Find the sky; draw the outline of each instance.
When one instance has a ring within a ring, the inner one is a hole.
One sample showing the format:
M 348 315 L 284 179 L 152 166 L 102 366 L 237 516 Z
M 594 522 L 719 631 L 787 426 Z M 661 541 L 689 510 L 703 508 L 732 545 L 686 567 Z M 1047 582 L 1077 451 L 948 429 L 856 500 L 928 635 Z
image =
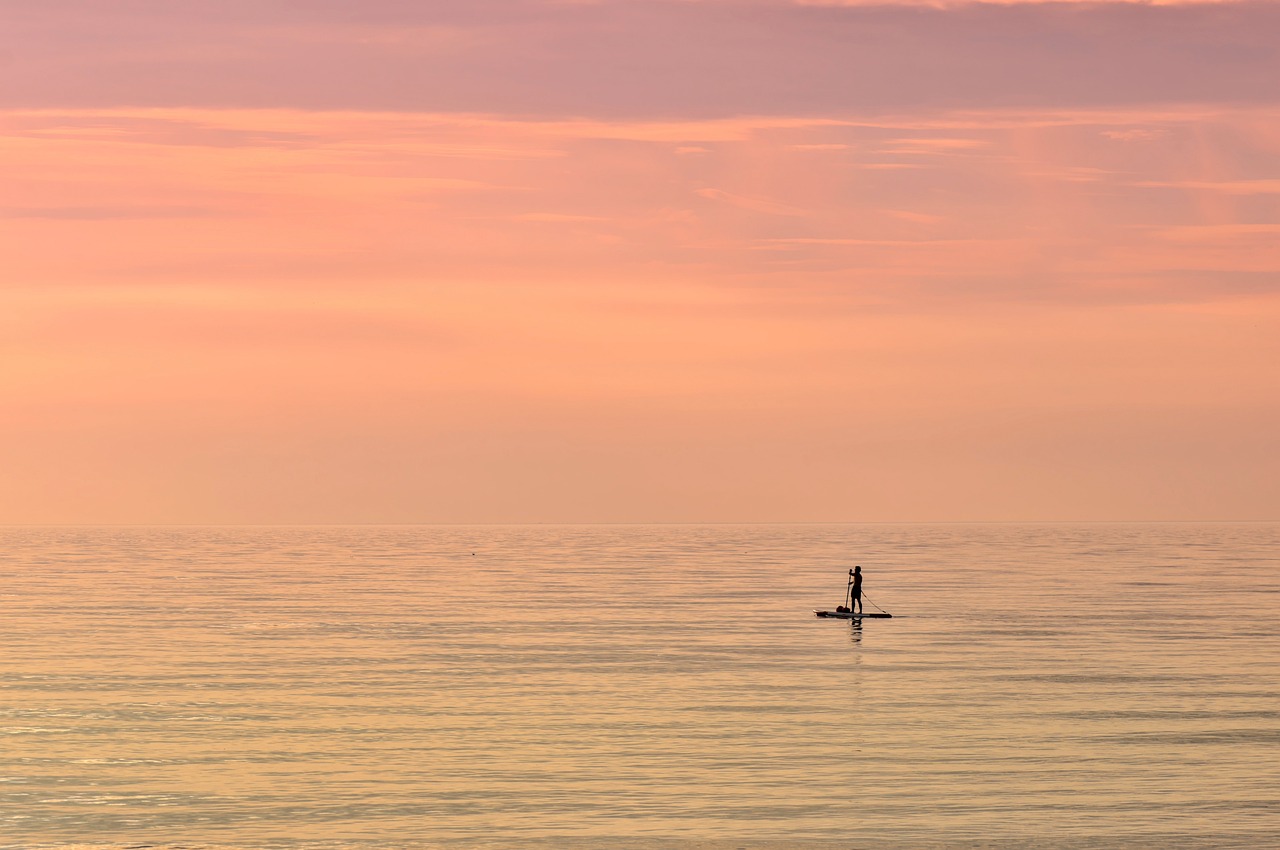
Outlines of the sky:
M 1280 3 L 873 3 L 776 0 L 324 0 L 266 3 L 256 0 L 0 0 L 0 524 L 105 523 L 758 522 L 1280 520 Z

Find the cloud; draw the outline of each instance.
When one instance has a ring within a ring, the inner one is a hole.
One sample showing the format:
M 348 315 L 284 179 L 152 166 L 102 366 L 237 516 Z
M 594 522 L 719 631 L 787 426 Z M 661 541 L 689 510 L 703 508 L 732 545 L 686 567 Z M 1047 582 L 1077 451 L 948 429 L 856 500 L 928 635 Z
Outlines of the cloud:
M 974 244 L 979 242 L 986 247 L 993 248 L 1000 247 L 1000 243 L 984 240 L 950 239 L 901 239 L 897 240 L 879 239 L 800 237 L 790 237 L 788 238 L 775 238 L 766 241 L 781 246 L 843 246 L 889 248 L 913 248 L 946 247 L 961 244 Z
M 1111 518 L 1186 515 L 1170 479 L 1219 484 L 1185 489 L 1236 517 L 1275 511 L 1280 212 L 1272 189 L 1280 167 L 1280 107 L 1201 104 L 1189 108 L 904 110 L 819 116 L 548 118 L 432 112 L 121 108 L 0 112 L 0 143 L 9 171 L 0 272 L 0 387 L 6 406 L 0 452 L 13 521 L 428 521 L 797 519 L 1054 516 L 1070 510 Z M 1122 142 L 1104 133 L 1136 127 L 1160 131 Z M 946 152 L 886 155 L 886 148 Z
M 934 137 L 928 137 L 892 139 L 881 151 L 885 153 L 920 155 L 950 155 L 978 150 L 988 146 L 983 139 Z
M 804 216 L 809 214 L 806 210 L 765 198 L 744 196 L 713 188 L 700 188 L 694 192 L 699 196 L 710 200 L 719 201 L 747 210 L 764 213 L 769 215 L 790 216 Z
M 908 221 L 924 224 L 934 224 L 943 220 L 941 216 L 905 210 L 886 210 L 885 214 Z
M 1159 137 L 1162 133 L 1160 129 L 1142 128 L 1131 128 L 1120 130 L 1105 130 L 1102 134 L 1106 137 L 1113 140 L 1125 142 L 1144 141 L 1150 141 Z
M 878 6 L 925 7 L 935 9 L 944 9 L 982 4 L 1004 6 L 1052 4 L 1056 5 L 1079 4 L 1094 6 L 1107 4 L 1157 6 L 1197 5 L 1256 2 L 1256 0 L 780 0 L 785 2 L 800 6 L 843 7 Z M 735 0 L 701 0 L 701 2 L 735 2 Z
M 1125 297 L 1219 301 L 1246 290 L 1213 285 L 1211 274 L 1263 274 L 1278 267 L 1264 240 L 1272 236 L 1280 159 L 1273 109 L 962 111 L 827 119 L 759 116 L 715 120 L 534 120 L 472 115 L 251 110 L 85 110 L 0 113 L 0 138 L 14 173 L 3 209 L 15 248 L 5 256 L 5 279 L 57 285 L 184 282 L 240 288 L 341 290 L 356 281 L 369 290 L 437 280 L 595 281 L 598 287 L 622 286 L 653 273 L 727 287 L 815 288 L 833 298 L 903 305 L 967 297 L 975 303 L 1111 298 L 1102 278 L 1147 281 Z M 1179 267 L 1206 273 L 1161 291 L 1149 282 Z M 1119 144 L 1102 131 L 1138 127 L 1158 129 L 1142 140 Z M 886 149 L 932 152 L 920 162 L 885 162 Z M 186 126 L 234 144 L 192 145 Z M 678 153 L 684 144 L 702 149 L 695 157 Z
M 1220 180 L 1216 181 L 1200 180 L 1170 181 L 1142 181 L 1134 184 L 1146 188 L 1162 188 L 1177 189 L 1192 192 L 1210 191 L 1233 195 L 1269 195 L 1280 194 L 1280 178 L 1267 178 L 1265 179 L 1239 180 Z
M 580 215 L 549 212 L 535 212 L 516 215 L 515 220 L 523 221 L 540 222 L 557 224 L 562 223 L 578 223 L 599 222 L 609 220 L 601 216 Z
M 1263 2 L 1169 5 L 1122 3 L 809 5 L 783 2 L 623 2 L 552 5 L 531 0 L 499 2 L 393 2 L 281 4 L 144 0 L 107 6 L 87 0 L 50 0 L 37 4 L 4 4 L 0 17 L 9 45 L 0 92 L 2 106 L 189 106 L 492 113 L 528 116 L 643 118 L 758 114 L 823 115 L 999 105 L 1029 108 L 1204 103 L 1276 103 L 1280 58 L 1272 43 L 1280 25 L 1280 6 Z
M 71 205 L 67 206 L 44 205 L 38 206 L 0 206 L 0 218 L 13 219 L 35 219 L 77 221 L 97 221 L 143 219 L 204 218 L 227 215 L 227 211 L 209 207 L 170 205 L 159 205 L 120 204 L 101 206 Z

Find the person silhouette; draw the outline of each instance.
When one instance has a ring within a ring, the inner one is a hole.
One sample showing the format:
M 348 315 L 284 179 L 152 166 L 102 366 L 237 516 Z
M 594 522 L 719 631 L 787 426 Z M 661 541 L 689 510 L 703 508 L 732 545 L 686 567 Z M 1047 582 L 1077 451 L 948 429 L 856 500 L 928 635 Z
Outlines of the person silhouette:
M 849 572 L 850 580 L 850 612 L 860 614 L 863 612 L 862 597 L 862 576 L 860 566 L 857 566 Z

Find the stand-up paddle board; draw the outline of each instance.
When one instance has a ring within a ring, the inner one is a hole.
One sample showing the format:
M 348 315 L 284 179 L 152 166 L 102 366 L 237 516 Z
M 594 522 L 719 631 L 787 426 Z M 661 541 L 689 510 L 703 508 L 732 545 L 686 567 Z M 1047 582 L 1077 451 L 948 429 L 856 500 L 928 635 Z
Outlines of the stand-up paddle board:
M 878 612 L 864 613 L 858 613 L 842 611 L 817 610 L 816 608 L 814 612 L 817 617 L 823 618 L 859 619 L 866 618 L 892 618 L 891 614 Z

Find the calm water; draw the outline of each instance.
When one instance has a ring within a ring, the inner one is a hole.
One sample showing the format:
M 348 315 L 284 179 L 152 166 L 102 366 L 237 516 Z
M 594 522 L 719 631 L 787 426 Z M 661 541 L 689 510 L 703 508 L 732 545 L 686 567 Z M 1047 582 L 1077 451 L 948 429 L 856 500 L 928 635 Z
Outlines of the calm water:
M 0 529 L 0 847 L 404 847 L 735 848 L 1280 847 L 1280 525 L 815 525 L 711 526 Z M 813 618 L 811 608 L 839 605 L 851 565 L 863 565 L 868 598 L 896 616 L 859 625 Z

